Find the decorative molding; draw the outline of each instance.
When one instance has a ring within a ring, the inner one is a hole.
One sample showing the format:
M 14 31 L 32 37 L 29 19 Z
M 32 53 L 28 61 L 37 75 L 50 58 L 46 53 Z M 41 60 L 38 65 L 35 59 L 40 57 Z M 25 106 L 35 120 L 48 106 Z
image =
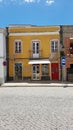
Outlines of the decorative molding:
M 57 32 L 35 32 L 31 33 L 33 32 L 21 33 L 9 33 L 9 36 L 26 36 L 39 35 L 56 35 L 54 34 L 59 35 L 59 31 L 55 31 Z

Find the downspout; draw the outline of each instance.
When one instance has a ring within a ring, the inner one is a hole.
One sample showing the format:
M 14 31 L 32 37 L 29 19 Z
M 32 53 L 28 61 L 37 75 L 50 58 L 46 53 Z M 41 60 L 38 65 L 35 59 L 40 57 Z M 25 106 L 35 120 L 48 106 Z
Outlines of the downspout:
M 7 31 L 6 40 L 6 54 L 7 66 L 7 82 L 9 79 L 9 40 L 8 36 L 9 38 L 8 27 L 6 27 L 6 33 Z
M 60 26 L 60 69 L 61 69 L 60 73 L 61 71 L 60 76 L 62 82 L 62 68 L 61 61 L 62 53 L 63 41 L 63 29 L 61 24 Z

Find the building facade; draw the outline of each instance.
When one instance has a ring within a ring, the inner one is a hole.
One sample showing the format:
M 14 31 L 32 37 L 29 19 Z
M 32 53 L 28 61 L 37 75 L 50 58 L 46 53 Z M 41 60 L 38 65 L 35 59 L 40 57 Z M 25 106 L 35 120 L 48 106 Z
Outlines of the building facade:
M 6 54 L 6 37 L 7 33 L 6 35 L 6 29 L 0 28 L 0 84 L 4 83 L 6 81 L 7 77 L 7 67 Z
M 9 48 L 8 57 L 8 79 L 11 80 L 19 81 L 22 80 L 60 80 L 60 33 L 59 35 L 60 27 L 58 26 L 40 26 L 22 25 L 12 25 L 8 27 L 8 34 L 9 32 L 8 39 L 8 50 Z
M 63 68 L 63 71 L 62 76 L 64 80 L 73 81 L 73 25 L 71 26 L 72 25 L 64 26 L 66 25 L 60 27 L 60 37 L 61 41 L 60 39 L 61 43 L 61 44 L 63 48 L 62 47 L 65 56 L 66 58 L 66 64 Z

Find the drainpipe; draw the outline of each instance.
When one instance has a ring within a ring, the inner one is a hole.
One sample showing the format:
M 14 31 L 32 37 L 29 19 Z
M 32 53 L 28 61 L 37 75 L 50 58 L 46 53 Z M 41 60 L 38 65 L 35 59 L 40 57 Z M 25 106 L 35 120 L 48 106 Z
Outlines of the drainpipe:
M 60 78 L 62 82 L 62 68 L 61 61 L 62 53 L 63 41 L 63 29 L 61 24 L 60 27 Z
M 8 27 L 6 27 L 6 33 L 7 31 L 6 40 L 6 54 L 7 66 L 7 82 L 9 79 L 9 45 L 7 44 L 9 44 L 8 40 L 9 42 L 8 36 L 9 38 Z

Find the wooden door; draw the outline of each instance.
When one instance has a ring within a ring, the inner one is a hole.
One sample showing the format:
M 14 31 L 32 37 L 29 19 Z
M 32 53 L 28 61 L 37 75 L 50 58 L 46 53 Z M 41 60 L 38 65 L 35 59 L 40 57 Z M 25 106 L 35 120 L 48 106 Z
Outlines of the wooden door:
M 59 64 L 57 63 L 51 63 L 51 72 L 52 80 L 59 80 Z

